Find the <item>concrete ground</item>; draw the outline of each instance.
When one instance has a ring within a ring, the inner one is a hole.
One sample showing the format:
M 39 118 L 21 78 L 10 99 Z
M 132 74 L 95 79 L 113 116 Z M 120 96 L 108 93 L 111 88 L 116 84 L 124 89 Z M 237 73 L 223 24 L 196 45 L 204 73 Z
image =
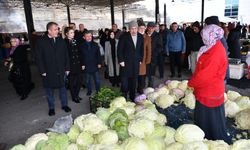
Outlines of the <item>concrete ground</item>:
M 90 113 L 89 102 L 88 98 L 86 95 L 86 89 L 81 89 L 80 96 L 84 99 L 78 104 L 72 102 L 68 91 L 69 106 L 72 108 L 72 112 L 66 113 L 61 109 L 57 91 L 55 92 L 56 106 L 56 115 L 52 117 L 48 116 L 48 108 L 44 90 L 43 90 L 40 77 L 37 70 L 36 65 L 31 66 L 33 82 L 35 83 L 35 89 L 32 91 L 27 99 L 22 101 L 18 99 L 20 98 L 16 94 L 11 84 L 7 79 L 8 75 L 8 71 L 2 66 L 0 66 L 0 130 L 0 143 L 4 143 L 7 144 L 6 150 L 14 145 L 19 144 L 24 144 L 25 140 L 32 135 L 36 133 L 42 132 L 46 132 L 46 128 L 52 127 L 55 120 L 60 117 L 72 114 L 73 118 L 82 114 Z M 231 89 L 239 92 L 243 95 L 250 96 L 250 89 L 240 89 L 234 86 L 227 86 L 227 89 Z M 162 81 L 168 79 L 169 74 L 169 70 L 167 66 L 165 66 L 165 73 L 163 79 L 159 79 L 157 75 L 155 85 L 157 85 Z M 182 78 L 175 78 L 179 80 L 189 79 L 191 75 L 189 71 L 185 70 L 184 69 Z M 102 69 L 101 82 L 101 86 L 111 86 L 111 84 L 104 78 Z M 1 150 L 1 145 L 0 149 Z

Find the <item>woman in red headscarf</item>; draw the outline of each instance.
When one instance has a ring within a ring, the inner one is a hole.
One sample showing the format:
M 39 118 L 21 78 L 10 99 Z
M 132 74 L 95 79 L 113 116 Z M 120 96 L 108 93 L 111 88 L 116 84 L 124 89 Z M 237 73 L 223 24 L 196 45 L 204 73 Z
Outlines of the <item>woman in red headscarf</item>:
M 225 49 L 222 44 L 220 40 L 222 39 L 224 32 L 222 28 L 216 25 L 206 25 L 201 32 L 202 39 L 204 44 L 200 49 L 198 53 L 198 61 L 196 65 L 195 71 L 191 79 L 188 83 L 188 86 L 194 89 L 194 92 L 196 100 L 196 104 L 194 114 L 194 123 L 200 127 L 205 133 L 205 138 L 209 140 L 223 140 L 231 145 L 231 140 L 227 134 L 226 127 L 226 122 L 224 106 L 224 98 L 225 86 L 224 81 L 227 67 L 228 63 Z
M 14 89 L 15 87 L 16 92 L 20 97 L 21 95 L 20 99 L 23 100 L 27 98 L 32 88 L 33 90 L 34 86 L 34 83 L 31 82 L 31 74 L 30 67 L 28 62 L 27 53 L 27 48 L 29 48 L 25 45 L 22 45 L 19 39 L 17 38 L 11 38 L 10 43 L 11 41 L 10 59 L 9 57 L 5 63 L 5 65 L 9 64 L 10 65 L 10 69 L 9 80 L 13 85 Z

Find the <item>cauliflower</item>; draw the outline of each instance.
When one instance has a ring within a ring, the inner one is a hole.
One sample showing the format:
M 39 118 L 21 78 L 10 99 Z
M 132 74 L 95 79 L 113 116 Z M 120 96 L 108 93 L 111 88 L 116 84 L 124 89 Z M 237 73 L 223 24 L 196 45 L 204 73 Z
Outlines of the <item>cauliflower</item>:
M 192 124 L 186 124 L 182 125 L 176 130 L 175 139 L 177 141 L 184 144 L 187 143 L 197 141 L 202 141 L 204 139 L 205 135 L 203 131 L 197 126 Z
M 246 130 L 249 130 L 250 128 L 250 108 L 248 109 L 246 109 L 236 114 L 235 120 L 238 128 Z
M 135 120 L 130 121 L 128 128 L 129 135 L 131 136 L 140 137 L 138 138 L 143 138 L 148 135 L 152 134 L 154 130 L 154 123 L 153 121 L 146 118 L 140 117 L 142 118 L 133 119 Z
M 193 93 L 189 93 L 186 95 L 185 96 L 181 101 L 185 104 L 186 108 L 187 107 L 191 109 L 194 109 L 195 107 L 196 100 L 194 94 Z
M 164 109 L 170 106 L 174 103 L 174 99 L 171 95 L 165 94 L 160 95 L 158 98 L 157 98 L 155 102 L 157 106 L 158 106 L 163 109 Z
M 235 116 L 240 110 L 239 106 L 234 102 L 232 101 L 227 101 L 225 104 L 225 113 L 226 117 L 232 118 L 236 117 Z
M 227 96 L 228 100 L 234 101 L 235 100 L 239 97 L 242 96 L 237 92 L 228 90 L 230 91 L 227 92 Z

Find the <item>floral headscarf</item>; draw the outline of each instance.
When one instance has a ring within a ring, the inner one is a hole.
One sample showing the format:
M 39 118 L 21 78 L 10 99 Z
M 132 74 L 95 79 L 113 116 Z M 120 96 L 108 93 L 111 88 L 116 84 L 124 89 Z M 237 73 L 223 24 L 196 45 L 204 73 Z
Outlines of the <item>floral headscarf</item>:
M 19 39 L 17 38 L 11 38 L 11 40 L 16 40 L 16 46 L 12 46 L 10 51 L 10 55 L 14 53 L 15 49 L 20 45 L 21 45 L 21 43 Z
M 205 45 L 201 47 L 198 54 L 198 58 L 204 53 L 210 49 L 211 47 L 215 45 L 217 41 L 222 39 L 224 34 L 224 30 L 220 27 L 216 25 L 212 24 L 213 25 L 209 25 L 205 26 L 201 32 L 201 36 L 204 44 Z

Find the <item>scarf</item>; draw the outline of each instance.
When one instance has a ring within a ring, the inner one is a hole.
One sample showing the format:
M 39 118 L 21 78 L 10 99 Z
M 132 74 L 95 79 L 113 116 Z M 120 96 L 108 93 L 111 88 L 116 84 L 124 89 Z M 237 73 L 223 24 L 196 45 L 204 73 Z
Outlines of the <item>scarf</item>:
M 202 46 L 199 50 L 197 59 L 204 53 L 208 51 L 209 49 L 215 45 L 217 41 L 221 40 L 223 38 L 224 32 L 222 28 L 216 25 L 212 24 L 213 25 L 209 25 L 205 26 L 201 32 L 201 36 L 204 44 L 204 46 Z

